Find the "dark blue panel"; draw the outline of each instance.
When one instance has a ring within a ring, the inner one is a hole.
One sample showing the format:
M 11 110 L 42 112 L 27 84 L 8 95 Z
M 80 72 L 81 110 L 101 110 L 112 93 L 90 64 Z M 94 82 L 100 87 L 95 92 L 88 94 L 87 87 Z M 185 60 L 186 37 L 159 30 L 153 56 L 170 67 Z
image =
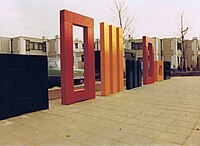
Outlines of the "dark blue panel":
M 137 68 L 138 72 L 137 70 L 138 73 L 138 77 L 137 75 L 138 81 L 138 86 L 137 84 L 138 87 L 142 86 L 142 74 L 141 65 L 141 61 L 137 61 Z
M 133 84 L 134 80 L 133 77 L 134 79 L 133 73 L 134 75 L 134 67 L 133 63 L 134 65 L 134 60 L 126 60 L 126 89 L 129 90 L 133 88 L 135 86 L 133 85 L 134 83 Z
M 164 61 L 164 80 L 170 79 L 171 77 L 171 62 L 167 61 Z
M 19 115 L 26 113 L 49 108 L 48 107 L 48 86 L 47 63 L 47 56 L 22 55 L 6 54 L 0 54 L 0 111 L 0 119 L 3 119 Z

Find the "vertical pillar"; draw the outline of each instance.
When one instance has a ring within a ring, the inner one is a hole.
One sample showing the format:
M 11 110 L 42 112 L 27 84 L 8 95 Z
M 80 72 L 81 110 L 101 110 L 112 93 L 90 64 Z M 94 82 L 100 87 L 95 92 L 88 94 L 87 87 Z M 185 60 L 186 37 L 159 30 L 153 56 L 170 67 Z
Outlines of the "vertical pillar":
M 123 50 L 123 37 L 122 28 L 119 28 L 118 26 L 116 34 L 117 40 L 116 38 L 117 43 L 116 41 L 117 47 L 116 45 L 117 51 L 117 66 L 118 64 L 117 73 L 117 91 L 119 92 L 124 90 L 124 65 Z
M 95 71 L 94 54 L 94 28 L 84 27 L 84 59 L 84 79 L 85 89 L 87 93 L 88 98 L 91 99 L 95 97 Z
M 110 55 L 109 46 L 110 48 L 109 41 L 109 25 L 107 23 L 103 22 L 101 23 L 100 24 L 100 48 L 101 64 L 101 95 L 105 96 L 110 95 L 110 62 L 109 64 L 110 60 Z
M 110 47 L 109 46 L 110 52 L 110 89 L 111 93 L 116 93 L 117 91 L 117 79 L 118 81 L 117 76 L 117 57 L 116 42 L 116 27 L 111 25 L 109 27 L 109 39 L 110 43 L 109 41 Z

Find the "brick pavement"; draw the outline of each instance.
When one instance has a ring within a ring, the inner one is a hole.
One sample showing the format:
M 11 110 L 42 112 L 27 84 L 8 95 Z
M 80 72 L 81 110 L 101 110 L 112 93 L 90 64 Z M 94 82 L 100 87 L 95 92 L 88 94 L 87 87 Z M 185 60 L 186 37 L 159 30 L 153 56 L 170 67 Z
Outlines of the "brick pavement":
M 50 109 L 32 113 L 0 121 L 0 145 L 4 146 L 7 145 L 21 145 L 39 146 L 70 145 L 95 146 L 93 145 L 106 146 L 122 146 L 131 145 L 174 146 L 183 145 L 190 146 L 196 146 L 200 145 L 200 77 L 178 77 L 168 80 L 148 85 L 135 89 L 119 93 L 105 97 L 99 96 L 94 100 L 85 101 L 66 106 L 60 104 L 60 99 L 50 101 Z

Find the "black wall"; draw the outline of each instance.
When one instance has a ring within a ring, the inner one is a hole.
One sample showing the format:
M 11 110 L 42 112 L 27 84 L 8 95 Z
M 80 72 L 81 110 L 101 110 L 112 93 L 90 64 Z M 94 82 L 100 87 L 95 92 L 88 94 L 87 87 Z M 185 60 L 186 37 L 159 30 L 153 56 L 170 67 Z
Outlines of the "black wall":
M 3 119 L 19 115 L 25 113 L 46 109 L 48 108 L 48 89 L 47 60 L 47 56 L 38 56 L 28 55 L 0 54 L 0 119 Z

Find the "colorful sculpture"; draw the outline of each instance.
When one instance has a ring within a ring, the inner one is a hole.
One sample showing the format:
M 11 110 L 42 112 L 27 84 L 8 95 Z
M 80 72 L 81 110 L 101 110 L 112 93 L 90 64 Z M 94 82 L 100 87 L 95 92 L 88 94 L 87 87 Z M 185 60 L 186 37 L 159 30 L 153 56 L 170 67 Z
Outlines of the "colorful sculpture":
M 154 83 L 155 79 L 154 61 L 154 40 L 145 36 L 143 36 L 143 84 L 145 85 L 149 84 Z
M 123 75 L 124 70 L 123 63 L 123 37 L 122 30 L 121 28 L 117 28 L 104 22 L 103 22 L 101 23 L 100 24 L 100 44 L 101 50 L 100 48 L 101 54 L 101 94 L 104 96 L 110 95 L 110 94 L 122 91 L 124 90 L 124 86 Z
M 60 21 L 61 53 L 61 94 L 62 104 L 72 104 L 72 103 L 84 100 L 91 99 L 95 98 L 95 76 L 94 55 L 94 19 L 78 14 L 66 10 L 62 10 L 61 12 L 60 10 Z M 83 27 L 84 39 L 84 88 L 85 89 L 81 90 L 74 91 L 73 67 L 73 59 L 74 61 L 73 54 L 73 25 L 80 26 L 78 27 Z

